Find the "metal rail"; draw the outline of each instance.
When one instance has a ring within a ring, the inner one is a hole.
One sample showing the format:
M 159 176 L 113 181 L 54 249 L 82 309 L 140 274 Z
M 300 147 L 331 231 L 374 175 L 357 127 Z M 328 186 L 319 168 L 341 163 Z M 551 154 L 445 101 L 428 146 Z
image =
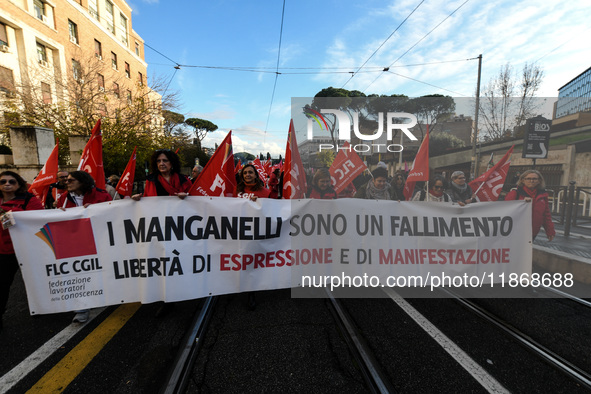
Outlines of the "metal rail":
M 591 307 L 591 302 L 585 300 L 577 297 L 573 295 L 554 288 L 552 287 L 543 287 L 544 290 L 549 291 L 576 302 L 588 307 Z
M 202 340 L 217 301 L 218 297 L 213 296 L 205 299 L 204 304 L 200 311 L 196 313 L 193 321 L 189 330 L 183 339 L 172 368 L 165 384 L 160 391 L 161 394 L 175 394 L 184 392 L 188 383 L 189 377 L 200 347 L 203 341 Z
M 329 300 L 329 305 L 332 306 L 332 311 L 335 316 L 337 322 L 343 332 L 345 339 L 357 362 L 360 367 L 363 376 L 371 393 L 394 393 L 395 391 L 387 379 L 385 374 L 381 369 L 378 362 L 372 354 L 367 344 L 353 323 L 350 316 L 339 301 L 333 295 L 329 290 L 326 290 Z
M 591 389 L 591 375 L 531 338 L 527 335 L 503 320 L 473 302 L 463 298 L 448 290 L 441 288 L 446 292 L 467 308 L 471 310 L 486 320 L 492 323 L 528 349 L 559 370 L 573 378 L 589 389 Z

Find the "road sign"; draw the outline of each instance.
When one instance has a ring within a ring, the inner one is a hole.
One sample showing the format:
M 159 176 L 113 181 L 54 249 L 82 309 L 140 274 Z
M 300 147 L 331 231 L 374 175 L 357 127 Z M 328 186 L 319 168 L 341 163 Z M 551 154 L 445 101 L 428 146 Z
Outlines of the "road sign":
M 522 152 L 522 157 L 535 159 L 540 158 L 547 158 L 549 145 L 551 120 L 545 118 L 540 116 L 527 120 L 526 131 L 524 138 L 524 144 Z

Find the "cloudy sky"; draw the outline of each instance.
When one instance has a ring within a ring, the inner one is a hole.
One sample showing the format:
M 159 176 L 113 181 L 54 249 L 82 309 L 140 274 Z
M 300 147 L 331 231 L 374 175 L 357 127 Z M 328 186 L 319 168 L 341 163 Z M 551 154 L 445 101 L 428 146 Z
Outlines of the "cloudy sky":
M 133 30 L 146 41 L 145 55 L 149 76 L 156 75 L 170 81 L 169 89 L 179 92 L 182 104 L 178 111 L 189 117 L 200 117 L 214 122 L 220 128 L 205 139 L 204 146 L 211 146 L 224 138 L 228 130 L 233 130 L 234 151 L 267 152 L 277 156 L 284 151 L 291 114 L 291 97 L 311 97 L 327 86 L 360 90 L 367 94 L 404 94 L 411 97 L 437 93 L 457 97 L 474 97 L 477 80 L 478 55 L 482 53 L 482 86 L 506 64 L 510 63 L 517 73 L 525 63 L 535 63 L 543 68 L 545 76 L 539 97 L 557 97 L 557 89 L 591 66 L 591 25 L 587 22 L 591 11 L 591 2 L 578 0 L 543 1 L 529 0 L 404 0 L 398 1 L 296 0 L 269 0 L 248 1 L 226 0 L 211 2 L 189 0 L 127 0 L 133 11 Z M 381 71 L 390 66 L 390 72 Z

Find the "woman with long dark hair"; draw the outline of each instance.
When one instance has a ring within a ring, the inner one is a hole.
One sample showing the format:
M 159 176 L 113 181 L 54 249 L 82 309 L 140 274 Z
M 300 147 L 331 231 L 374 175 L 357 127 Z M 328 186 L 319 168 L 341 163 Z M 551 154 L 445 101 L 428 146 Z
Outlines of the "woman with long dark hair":
M 536 170 L 526 170 L 520 176 L 515 190 L 511 190 L 505 197 L 505 201 L 512 200 L 522 200 L 532 202 L 532 236 L 534 240 L 541 228 L 544 227 L 548 240 L 551 242 L 555 235 L 554 225 L 552 221 L 548 198 L 549 196 L 545 189 L 545 182 L 541 173 Z
M 8 301 L 10 288 L 19 267 L 8 229 L 9 225 L 5 225 L 5 214 L 10 211 L 15 212 L 29 210 L 39 210 L 43 209 L 42 203 L 32 194 L 27 192 L 27 183 L 21 176 L 12 171 L 5 171 L 0 174 L 0 215 L 2 215 L 2 225 L 0 229 L 0 331 L 3 327 L 2 318 Z
M 181 166 L 180 160 L 177 154 L 170 150 L 166 149 L 161 149 L 154 152 L 151 157 L 150 161 L 152 173 L 147 176 L 145 188 L 143 195 L 139 193 L 131 197 L 135 200 L 139 200 L 142 196 L 146 197 L 161 196 L 177 196 L 182 199 L 187 196 L 192 184 L 188 177 L 180 174 Z
M 234 195 L 235 197 L 248 198 L 254 201 L 258 198 L 268 198 L 270 194 L 270 190 L 266 188 L 263 182 L 259 177 L 257 170 L 253 164 L 246 164 L 242 169 L 240 173 L 238 183 Z

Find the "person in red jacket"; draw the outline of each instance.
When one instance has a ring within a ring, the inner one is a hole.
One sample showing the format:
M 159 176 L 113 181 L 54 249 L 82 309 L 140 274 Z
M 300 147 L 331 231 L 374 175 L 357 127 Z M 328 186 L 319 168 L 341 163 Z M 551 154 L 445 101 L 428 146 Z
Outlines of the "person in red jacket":
M 3 220 L 5 213 L 11 211 L 40 210 L 44 208 L 41 202 L 32 194 L 27 192 L 27 183 L 21 176 L 14 172 L 10 171 L 5 171 L 0 174 L 0 214 Z M 0 228 L 0 331 L 3 327 L 2 318 L 8 301 L 10 288 L 19 267 L 8 228 L 2 219 L 3 224 Z
M 337 194 L 331 184 L 331 178 L 329 170 L 325 168 L 319 168 L 315 173 L 312 180 L 312 187 L 308 190 L 307 197 L 313 199 L 337 199 Z
M 543 225 L 549 241 L 552 241 L 555 235 L 555 231 L 551 216 L 548 199 L 548 194 L 545 190 L 545 183 L 542 174 L 536 170 L 527 170 L 521 174 L 517 183 L 517 188 L 511 191 L 506 195 L 505 200 L 523 200 L 532 202 L 532 235 L 534 240 Z
M 147 176 L 144 193 L 133 195 L 132 199 L 139 201 L 142 196 L 146 197 L 165 196 L 177 196 L 182 199 L 187 196 L 192 184 L 188 177 L 180 174 L 181 168 L 180 160 L 177 154 L 170 150 L 166 149 L 161 149 L 154 152 L 151 157 L 150 161 L 152 173 Z
M 57 207 L 62 209 L 80 206 L 88 207 L 89 205 L 113 200 L 107 191 L 97 188 L 96 188 L 94 180 L 91 175 L 83 171 L 74 171 L 69 173 L 68 177 L 66 180 L 68 193 L 63 193 L 59 198 L 57 202 Z
M 235 197 L 248 198 L 254 201 L 258 198 L 268 198 L 270 194 L 270 190 L 265 187 L 263 182 L 259 177 L 257 170 L 253 164 L 246 164 L 242 169 L 239 176 L 239 180 L 234 195 Z
M 91 175 L 83 171 L 74 171 L 69 173 L 68 177 L 66 180 L 68 192 L 61 195 L 57 202 L 57 207 L 63 210 L 74 207 L 82 206 L 86 208 L 90 205 L 103 202 L 112 201 L 110 194 L 106 191 L 95 187 L 95 182 Z M 89 317 L 89 309 L 75 311 L 75 315 L 73 319 L 73 323 L 85 323 Z

